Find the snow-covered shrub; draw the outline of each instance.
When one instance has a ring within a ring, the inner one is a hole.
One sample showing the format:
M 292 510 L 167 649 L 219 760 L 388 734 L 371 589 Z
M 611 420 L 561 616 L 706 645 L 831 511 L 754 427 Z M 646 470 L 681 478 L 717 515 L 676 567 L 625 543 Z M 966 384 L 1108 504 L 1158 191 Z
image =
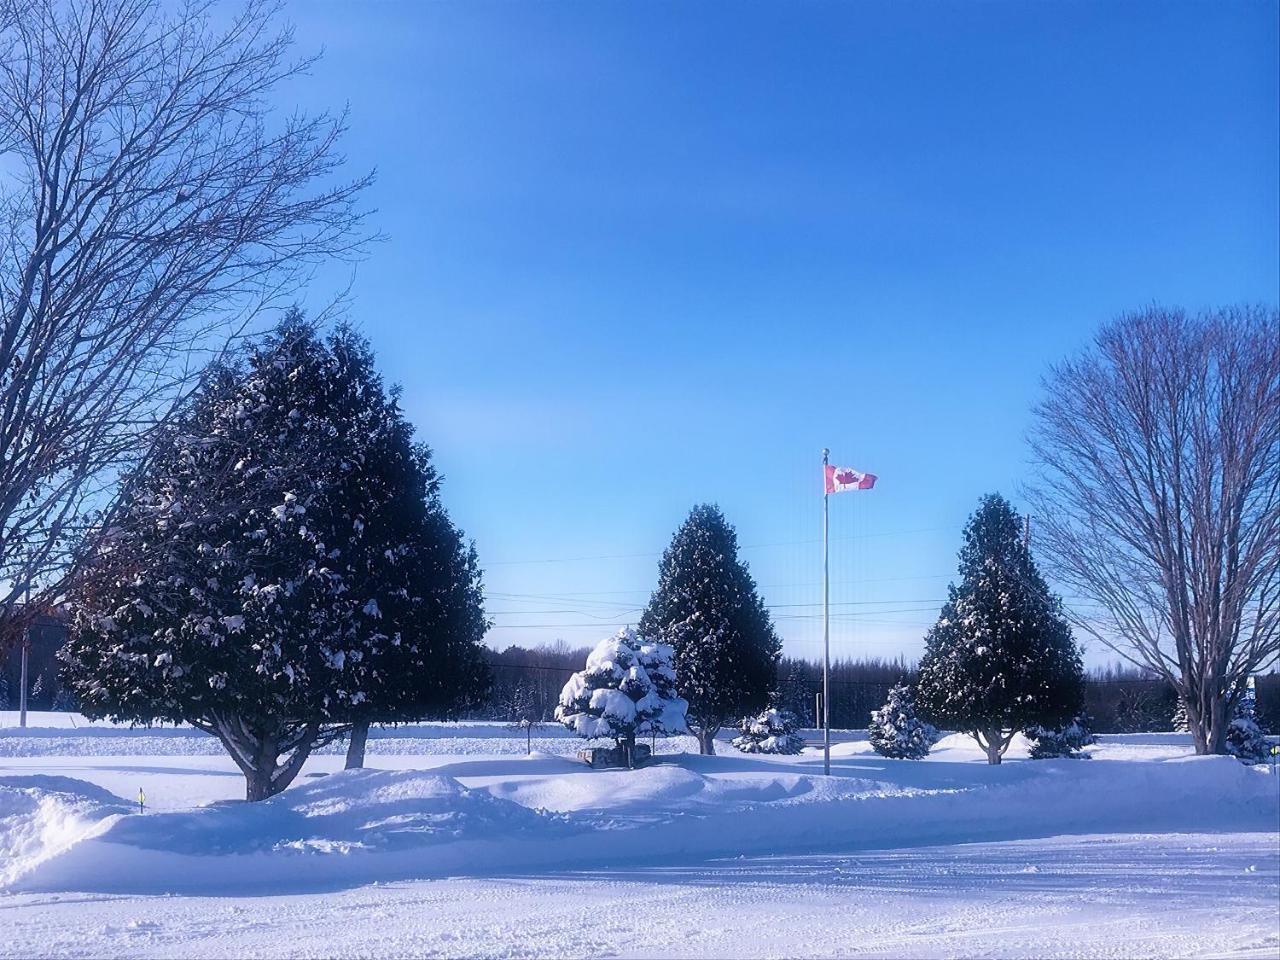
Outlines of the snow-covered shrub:
M 675 695 L 675 677 L 672 648 L 668 645 L 646 642 L 629 628 L 598 643 L 588 656 L 584 670 L 574 673 L 562 688 L 554 718 L 582 738 L 612 738 L 618 746 L 633 749 L 637 735 L 681 733 L 685 731 L 685 701 Z
M 740 735 L 732 741 L 733 746 L 745 753 L 794 754 L 803 750 L 804 742 L 795 732 L 797 718 L 789 711 L 778 708 L 767 708 L 755 717 L 743 718 L 740 724 Z
M 1032 726 L 1025 731 L 1025 735 L 1031 743 L 1030 759 L 1070 758 L 1075 759 L 1086 759 L 1090 756 L 1083 752 L 1084 748 L 1097 742 L 1096 736 L 1089 730 L 1086 718 L 1082 716 L 1059 728 L 1048 728 L 1041 726 Z
M 1226 737 L 1226 751 L 1247 764 L 1252 764 L 1266 762 L 1269 758 L 1270 745 L 1256 721 L 1251 716 L 1241 716 L 1230 722 Z
M 1171 722 L 1171 727 L 1173 732 L 1184 733 L 1189 733 L 1189 726 L 1185 702 L 1179 697 Z
M 907 684 L 897 684 L 890 690 L 885 705 L 879 709 L 872 711 L 868 730 L 870 743 L 875 751 L 883 756 L 898 759 L 920 759 L 926 756 L 937 737 L 937 730 L 916 715 L 914 693 Z

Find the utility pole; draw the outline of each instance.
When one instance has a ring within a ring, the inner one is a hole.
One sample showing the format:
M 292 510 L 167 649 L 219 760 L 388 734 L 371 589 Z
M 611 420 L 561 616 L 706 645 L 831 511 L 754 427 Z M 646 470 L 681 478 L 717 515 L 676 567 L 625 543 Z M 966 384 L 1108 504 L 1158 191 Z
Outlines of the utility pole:
M 829 520 L 828 502 L 829 498 L 824 481 L 823 514 L 823 570 L 824 574 L 823 595 L 823 644 L 822 720 L 824 732 L 824 775 L 830 775 L 830 747 L 831 743 L 830 728 L 829 693 Z M 823 474 L 825 479 L 829 458 L 829 448 L 823 448 Z
M 27 696 L 28 674 L 29 628 L 24 628 L 24 635 L 21 643 L 20 654 L 19 708 L 20 714 L 19 726 L 24 729 L 27 725 Z
M 31 633 L 30 626 L 30 588 L 28 583 L 26 590 L 23 617 L 25 622 L 20 654 L 20 673 L 19 694 L 20 728 L 26 728 L 27 721 L 28 664 Z

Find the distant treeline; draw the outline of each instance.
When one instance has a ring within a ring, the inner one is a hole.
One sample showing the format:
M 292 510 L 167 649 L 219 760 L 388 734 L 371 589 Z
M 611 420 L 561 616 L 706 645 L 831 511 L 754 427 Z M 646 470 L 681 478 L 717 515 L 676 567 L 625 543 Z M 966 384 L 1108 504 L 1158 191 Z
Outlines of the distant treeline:
M 561 688 L 572 672 L 581 669 L 589 649 L 574 649 L 561 642 L 553 646 L 530 648 L 513 646 L 491 655 L 494 683 L 489 700 L 467 716 L 471 719 L 516 720 L 532 708 L 538 720 L 551 720 Z M 1096 733 L 1160 732 L 1172 730 L 1176 701 L 1172 688 L 1162 680 L 1146 677 L 1133 668 L 1110 667 L 1093 671 L 1086 680 L 1086 711 Z M 899 681 L 915 681 L 915 665 L 904 660 L 840 659 L 831 664 L 831 720 L 833 727 L 845 729 L 866 728 L 872 711 L 883 704 L 891 687 Z M 778 698 L 781 705 L 795 713 L 804 727 L 818 727 L 816 696 L 822 688 L 821 662 L 784 657 L 779 666 Z M 1258 678 L 1256 715 L 1261 726 L 1270 733 L 1280 733 L 1280 674 L 1272 673 Z
M 462 718 L 515 721 L 525 716 L 551 722 L 561 688 L 573 671 L 583 668 L 589 648 L 571 648 L 563 642 L 531 648 L 513 646 L 489 654 L 494 682 L 488 700 Z M 1091 672 L 1086 682 L 1086 711 L 1097 733 L 1159 732 L 1171 730 L 1176 703 L 1172 688 L 1162 680 L 1146 677 L 1133 668 L 1110 667 Z M 831 674 L 831 718 L 833 727 L 844 729 L 866 728 L 872 711 L 883 704 L 891 687 L 899 681 L 915 682 L 915 665 L 905 661 L 873 658 L 833 660 Z M 804 727 L 818 727 L 815 696 L 821 689 L 821 662 L 784 657 L 779 666 L 779 703 L 796 714 Z M 59 686 L 53 653 L 61 637 L 52 626 L 47 639 L 41 635 L 33 645 L 28 705 L 34 710 L 75 709 L 72 697 Z M 1256 717 L 1265 731 L 1280 735 L 1280 674 L 1272 673 L 1258 678 Z M 0 671 L 0 709 L 17 709 L 17 652 Z

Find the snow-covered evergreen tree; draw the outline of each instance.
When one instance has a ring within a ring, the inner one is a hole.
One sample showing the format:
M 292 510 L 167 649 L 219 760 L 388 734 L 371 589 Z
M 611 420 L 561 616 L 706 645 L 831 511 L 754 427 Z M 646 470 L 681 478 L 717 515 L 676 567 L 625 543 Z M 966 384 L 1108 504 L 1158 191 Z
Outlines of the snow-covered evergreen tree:
M 370 648 L 348 668 L 363 697 L 348 707 L 353 726 L 346 768 L 362 767 L 369 724 L 446 718 L 481 701 L 491 682 L 482 640 L 488 625 L 484 615 L 481 578 L 475 550 L 453 525 L 441 502 L 440 481 L 427 446 L 414 442 L 414 429 L 400 410 L 398 390 L 385 390 L 366 341 L 341 328 L 327 343 L 337 373 L 333 389 L 345 392 L 336 405 L 353 413 L 352 435 L 359 442 L 330 499 L 349 508 L 339 522 L 351 522 L 356 534 L 351 565 L 353 590 L 376 597 L 376 610 L 365 611 L 376 623 L 369 636 Z
M 923 714 L 939 725 L 968 732 L 986 752 L 990 763 L 998 763 L 1015 733 L 1034 725 L 1053 727 L 1067 722 L 1082 710 L 1084 681 L 1080 655 L 1057 598 L 1051 595 L 1023 539 L 1021 519 L 1000 495 L 985 496 L 966 527 L 960 558 L 961 584 L 952 586 L 938 621 L 926 637 L 926 651 L 919 666 L 918 704 Z
M 1097 737 L 1091 732 L 1087 718 L 1082 715 L 1075 718 L 1065 726 L 1055 727 L 1031 726 L 1024 732 L 1031 744 L 1029 755 L 1031 759 L 1071 758 L 1076 759 L 1090 757 L 1082 750 L 1097 742 Z
M 872 748 L 880 755 L 896 759 L 921 759 L 927 755 L 937 738 L 937 729 L 917 716 L 914 693 L 908 684 L 900 683 L 890 689 L 886 702 L 880 709 L 872 711 L 868 732 Z
M 409 450 L 405 426 L 373 377 L 367 348 L 349 331 L 339 331 L 326 342 L 295 314 L 241 364 L 220 367 L 139 471 L 127 478 L 122 510 L 101 552 L 86 559 L 95 588 L 78 611 L 63 659 L 86 715 L 134 722 L 185 721 L 218 737 L 246 777 L 246 795 L 251 801 L 271 796 L 288 786 L 312 750 L 365 718 L 396 719 L 485 679 L 474 666 L 483 620 L 474 554 L 458 539 L 434 499 L 436 481 L 423 449 Z M 461 594 L 464 626 L 442 638 L 436 607 Z M 394 469 L 414 476 L 409 484 L 389 477 Z
M 740 723 L 740 734 L 732 742 L 733 746 L 745 753 L 788 754 L 799 754 L 804 746 L 804 741 L 795 732 L 797 725 L 795 715 L 781 707 L 769 707 L 753 717 L 743 718 Z
M 661 561 L 659 583 L 640 621 L 640 633 L 673 646 L 675 653 L 675 668 L 679 693 L 688 703 L 688 721 L 703 754 L 714 754 L 714 739 L 721 726 L 766 707 L 770 691 L 774 689 L 781 644 L 745 564 L 738 561 L 736 533 L 716 506 L 696 506 L 673 538 Z
M 1226 751 L 1247 764 L 1265 763 L 1269 758 L 1271 745 L 1254 718 L 1250 715 L 1243 715 L 1231 720 L 1226 737 Z
M 1237 697 L 1233 710 L 1233 718 L 1228 727 L 1225 743 L 1226 751 L 1248 765 L 1265 762 L 1270 758 L 1270 744 L 1256 719 L 1256 697 L 1252 683 Z
M 1178 698 L 1171 722 L 1171 728 L 1173 732 L 1184 733 L 1189 733 L 1189 727 L 1187 713 L 1185 704 L 1180 697 Z
M 686 703 L 675 694 L 675 678 L 670 645 L 644 641 L 633 630 L 623 629 L 617 634 L 599 642 L 588 656 L 584 670 L 574 673 L 563 687 L 554 718 L 579 736 L 587 739 L 610 738 L 633 757 L 637 735 L 656 734 L 665 735 L 684 732 Z

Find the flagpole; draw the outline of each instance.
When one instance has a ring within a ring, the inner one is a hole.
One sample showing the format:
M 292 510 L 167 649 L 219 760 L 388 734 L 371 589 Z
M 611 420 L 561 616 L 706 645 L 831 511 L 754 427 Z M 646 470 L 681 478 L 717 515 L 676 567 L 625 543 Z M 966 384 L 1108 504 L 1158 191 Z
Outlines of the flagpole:
M 823 448 L 823 472 L 824 486 L 823 509 L 823 567 L 824 571 L 823 628 L 824 632 L 822 693 L 824 740 L 824 775 L 830 775 L 830 737 L 829 652 L 829 524 L 828 505 L 829 495 L 827 491 L 826 475 L 829 458 L 829 449 Z

